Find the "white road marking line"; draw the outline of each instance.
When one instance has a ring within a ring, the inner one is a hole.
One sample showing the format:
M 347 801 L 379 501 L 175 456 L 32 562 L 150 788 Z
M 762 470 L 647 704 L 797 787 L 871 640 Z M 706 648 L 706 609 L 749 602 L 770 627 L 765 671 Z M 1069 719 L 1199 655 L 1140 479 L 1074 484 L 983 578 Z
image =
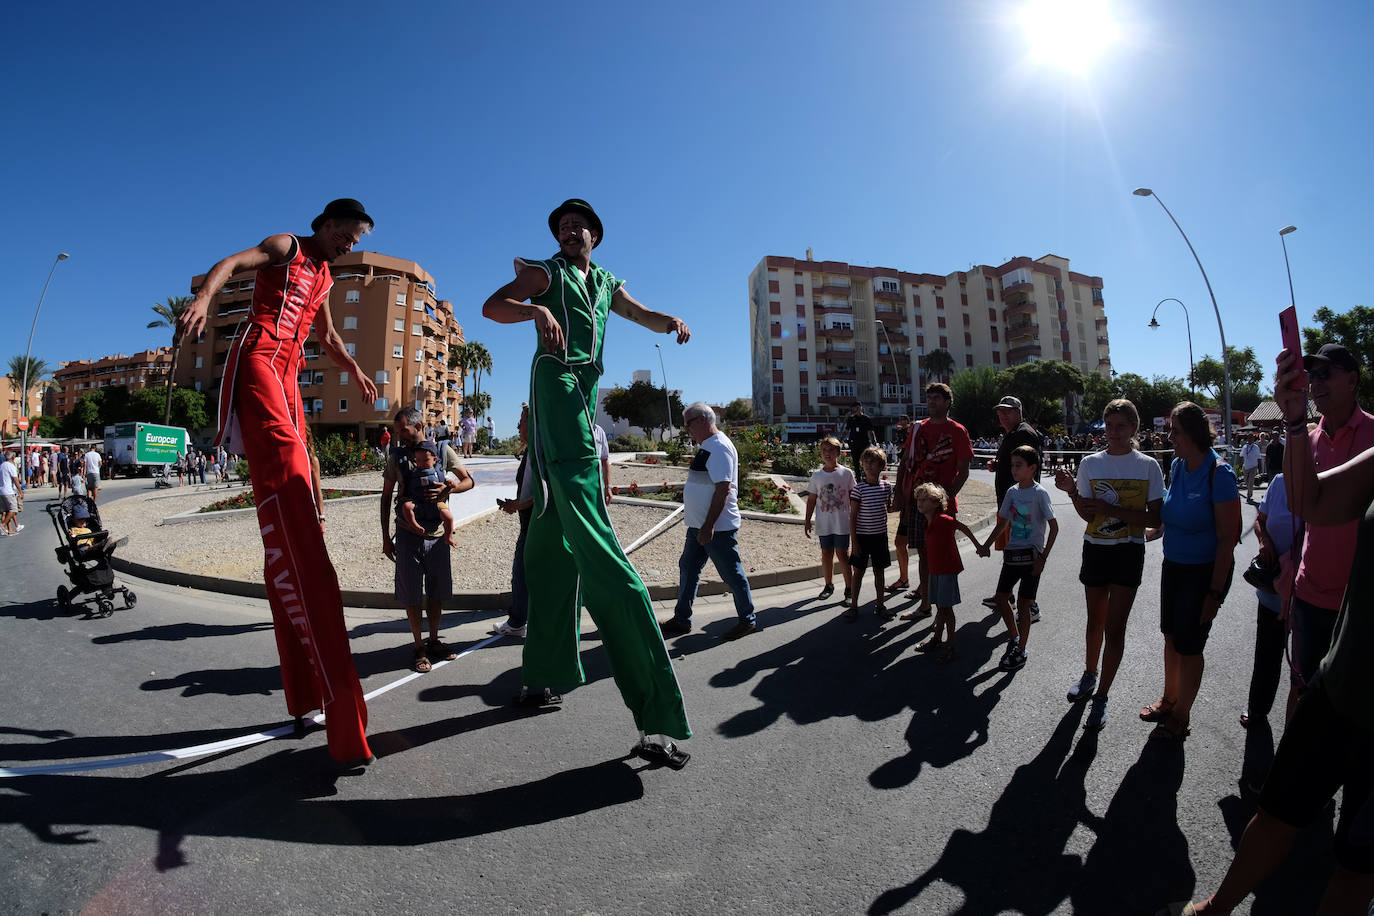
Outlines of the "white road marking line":
M 0 778 L 31 775 L 73 773 L 136 766 L 171 760 L 183 760 L 248 747 L 294 733 L 294 723 L 273 729 L 189 747 L 152 752 L 132 756 L 17 767 L 0 767 Z M 364 699 L 368 701 L 422 676 L 419 672 L 413 672 L 364 695 Z M 454 662 L 503 638 L 498 635 L 479 641 L 456 655 Z M 304 718 L 318 725 L 325 721 L 323 712 Z M 432 663 L 431 672 L 449 664 L 450 659 Z

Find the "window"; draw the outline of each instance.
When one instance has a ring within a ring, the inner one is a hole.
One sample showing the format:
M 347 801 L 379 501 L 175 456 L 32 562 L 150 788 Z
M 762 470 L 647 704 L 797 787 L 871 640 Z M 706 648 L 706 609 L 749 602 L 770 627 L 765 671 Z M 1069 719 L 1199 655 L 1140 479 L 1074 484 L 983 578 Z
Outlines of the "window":
M 422 336 L 422 325 L 418 323 L 413 323 L 411 326 L 411 332 L 412 336 Z
M 403 359 L 403 345 L 397 343 L 393 348 L 392 354 L 393 358 L 399 358 Z
M 339 399 L 339 405 L 338 409 L 340 413 L 344 413 L 348 411 L 348 403 L 347 399 Z
M 203 367 L 203 357 L 199 355 L 195 357 L 195 368 L 199 369 Z
M 374 408 L 379 411 L 385 411 L 389 409 L 389 399 L 384 397 L 378 397 L 374 403 Z
M 878 281 L 879 289 L 886 292 L 900 292 L 898 281 L 885 279 Z
M 423 349 L 417 349 L 414 354 L 414 361 L 418 362 L 422 361 L 424 352 Z
M 799 389 L 801 395 L 805 397 L 808 393 L 808 385 L 801 385 Z
M 784 364 L 783 360 L 779 359 L 774 359 L 772 368 L 775 370 L 784 370 Z
M 324 408 L 324 403 L 322 399 L 315 399 L 313 403 L 315 413 L 322 413 Z
M 356 303 L 360 301 L 360 290 L 346 290 L 345 303 Z
M 773 394 L 782 394 L 784 390 L 783 386 L 779 384 L 775 384 L 773 387 Z
M 350 357 L 355 356 L 356 354 L 356 343 L 345 343 L 345 350 Z
M 402 318 L 396 318 L 394 324 L 394 329 L 395 331 L 404 333 L 405 329 L 405 320 Z
M 320 385 L 324 383 L 324 370 L 313 372 L 313 384 Z
M 374 380 L 378 384 L 384 384 L 389 383 L 389 370 L 378 370 L 375 374 Z
M 346 316 L 343 320 L 343 329 L 348 330 L 357 329 L 358 325 L 358 321 L 356 316 Z
M 200 380 L 196 380 L 194 384 L 194 390 L 200 393 L 202 383 Z
M 781 307 L 780 302 L 773 301 L 769 303 L 770 315 L 781 315 Z
M 407 295 L 404 293 L 397 293 L 395 302 L 397 306 L 404 307 L 407 303 Z
M 349 371 L 340 371 L 340 384 L 344 384 L 346 385 L 349 381 Z

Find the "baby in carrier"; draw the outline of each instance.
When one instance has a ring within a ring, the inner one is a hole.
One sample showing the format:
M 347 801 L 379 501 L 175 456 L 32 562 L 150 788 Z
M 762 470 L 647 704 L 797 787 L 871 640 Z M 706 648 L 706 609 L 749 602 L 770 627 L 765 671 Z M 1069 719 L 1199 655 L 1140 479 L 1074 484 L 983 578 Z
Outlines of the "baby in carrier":
M 399 517 L 408 527 L 428 533 L 441 520 L 445 539 L 450 546 L 457 546 L 453 535 L 455 519 L 446 503 L 430 501 L 425 496 L 426 489 L 433 485 L 445 484 L 445 470 L 438 466 L 439 448 L 432 440 L 424 440 L 415 444 L 412 450 L 413 468 L 405 474 L 405 484 L 398 508 Z

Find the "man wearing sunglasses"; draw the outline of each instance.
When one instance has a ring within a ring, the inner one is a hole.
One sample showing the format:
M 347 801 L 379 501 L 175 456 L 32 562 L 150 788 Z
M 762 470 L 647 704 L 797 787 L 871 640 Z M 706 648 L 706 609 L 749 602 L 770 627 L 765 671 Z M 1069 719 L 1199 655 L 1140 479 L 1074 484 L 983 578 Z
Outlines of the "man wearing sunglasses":
M 1288 715 L 1329 648 L 1335 621 L 1354 558 L 1358 521 L 1332 526 L 1306 524 L 1300 564 L 1294 587 L 1293 612 L 1293 655 L 1296 668 L 1288 705 Z M 1352 354 L 1343 346 L 1329 342 L 1316 353 L 1304 357 L 1313 405 L 1323 419 L 1308 433 L 1318 473 L 1345 464 L 1374 445 L 1374 416 L 1357 406 L 1357 393 L 1361 369 Z M 1293 429 L 1289 435 L 1301 435 L 1301 429 Z

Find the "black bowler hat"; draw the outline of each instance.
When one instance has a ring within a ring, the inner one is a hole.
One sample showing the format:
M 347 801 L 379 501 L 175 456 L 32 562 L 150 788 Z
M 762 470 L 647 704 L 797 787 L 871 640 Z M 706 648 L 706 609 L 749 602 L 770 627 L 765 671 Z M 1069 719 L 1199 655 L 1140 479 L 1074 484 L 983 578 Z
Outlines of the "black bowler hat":
M 1329 343 L 1322 346 L 1316 354 L 1309 354 L 1304 357 L 1304 368 L 1310 370 L 1318 363 L 1325 363 L 1350 372 L 1355 372 L 1359 370 L 1358 363 L 1348 349 L 1339 344 Z
M 596 236 L 593 248 L 597 247 L 604 238 L 604 233 L 601 221 L 593 209 L 586 201 L 579 199 L 569 199 L 557 207 L 550 215 L 548 219 L 549 228 L 557 240 L 558 236 L 558 222 L 564 214 L 571 212 L 579 213 L 585 216 L 589 222 Z
M 355 199 L 344 198 L 332 201 L 325 207 L 323 212 L 312 221 L 311 225 L 312 231 L 318 231 L 321 225 L 330 219 L 351 220 L 366 222 L 371 230 L 375 225 L 373 219 L 367 214 L 361 202 Z

